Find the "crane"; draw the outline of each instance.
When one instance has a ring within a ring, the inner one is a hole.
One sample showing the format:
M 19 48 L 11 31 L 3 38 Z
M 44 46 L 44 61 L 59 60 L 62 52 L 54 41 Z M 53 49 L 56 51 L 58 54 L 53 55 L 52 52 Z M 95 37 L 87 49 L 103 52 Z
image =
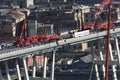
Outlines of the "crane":
M 110 3 L 111 0 L 105 0 L 98 6 L 97 6 L 96 10 L 99 10 L 106 5 Z
M 23 34 L 25 29 L 26 21 L 26 15 L 25 18 L 23 22 L 22 27 L 20 34 L 19 39 L 16 44 L 18 45 L 16 46 L 21 46 L 19 45 L 23 44 L 23 39 L 24 41 L 23 36 Z
M 95 9 L 97 10 L 96 17 L 95 27 L 98 29 L 107 29 L 108 27 L 108 23 L 105 22 L 107 22 L 107 18 L 108 18 L 106 15 L 107 10 L 105 11 L 101 11 L 101 7 L 102 9 L 103 7 L 111 2 L 111 0 L 105 0 Z M 114 27 L 115 26 L 114 22 L 110 22 L 110 27 Z M 112 14 L 112 12 L 109 13 Z
M 105 80 L 108 80 L 108 71 L 109 59 L 109 55 L 110 51 L 109 50 L 110 36 L 110 26 L 111 16 L 111 12 L 113 0 L 104 0 L 96 9 L 96 10 L 100 10 L 100 8 L 101 8 L 108 4 L 109 11 L 108 14 L 108 22 L 107 35 L 107 45 L 106 56 L 106 60 L 105 67 L 106 65 L 105 70 Z

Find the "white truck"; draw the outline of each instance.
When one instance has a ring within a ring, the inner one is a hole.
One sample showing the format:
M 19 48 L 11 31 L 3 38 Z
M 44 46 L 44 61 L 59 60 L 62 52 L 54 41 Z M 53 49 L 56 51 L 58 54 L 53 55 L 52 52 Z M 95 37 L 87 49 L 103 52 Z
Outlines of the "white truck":
M 91 34 L 90 33 L 90 31 L 88 30 L 83 30 L 85 31 L 75 32 L 74 35 L 75 38 L 87 35 Z

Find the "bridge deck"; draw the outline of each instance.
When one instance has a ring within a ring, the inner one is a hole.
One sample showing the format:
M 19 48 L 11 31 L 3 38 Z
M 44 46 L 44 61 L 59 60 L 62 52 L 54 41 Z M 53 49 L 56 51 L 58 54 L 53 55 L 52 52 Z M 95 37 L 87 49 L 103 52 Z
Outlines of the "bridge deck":
M 56 48 L 57 47 L 58 48 L 62 46 L 63 45 L 69 44 L 73 44 L 85 42 L 91 41 L 95 40 L 100 39 L 106 36 L 107 32 L 105 31 L 102 32 L 94 33 L 84 36 L 76 38 L 74 38 L 66 39 L 64 43 L 62 40 L 61 40 L 54 42 L 44 44 L 40 45 L 38 45 L 31 47 L 27 47 L 16 49 L 17 48 L 10 50 L 12 49 L 4 51 L 1 50 L 0 53 L 0 61 L 1 61 L 5 60 L 19 57 L 24 56 L 32 55 L 41 53 L 50 52 Z M 120 28 L 115 28 L 117 29 L 112 30 L 114 29 L 111 29 L 111 35 L 119 35 L 120 33 Z

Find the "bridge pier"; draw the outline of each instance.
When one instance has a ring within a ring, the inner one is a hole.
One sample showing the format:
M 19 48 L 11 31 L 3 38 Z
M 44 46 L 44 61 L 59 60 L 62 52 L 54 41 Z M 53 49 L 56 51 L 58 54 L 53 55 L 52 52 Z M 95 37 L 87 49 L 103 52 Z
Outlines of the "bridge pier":
M 11 78 L 9 72 L 8 65 L 7 61 L 4 62 L 5 66 L 6 73 L 7 75 L 7 79 L 10 80 L 11 80 Z
M 36 76 L 36 56 L 33 56 L 33 74 L 32 75 L 34 79 Z
M 52 62 L 52 69 L 51 80 L 54 80 L 54 74 L 55 62 L 55 55 L 57 48 L 56 48 L 53 50 L 52 59 L 53 57 Z
M 96 76 L 96 80 L 100 80 L 99 71 L 98 70 L 98 66 L 95 62 L 94 68 L 95 66 Z M 94 52 L 93 49 L 94 51 L 93 46 L 93 42 L 91 42 L 91 51 L 93 55 L 93 60 L 96 60 L 94 56 Z
M 88 47 L 88 43 L 86 42 L 84 43 L 82 43 L 82 51 L 85 51 Z
M 119 70 L 120 68 L 120 55 L 119 46 L 118 39 L 119 38 L 115 37 L 115 42 L 116 50 L 118 58 L 118 64 L 119 62 L 118 66 L 119 64 Z
M 23 61 L 25 74 L 25 80 L 29 80 L 28 69 L 26 61 L 26 59 L 27 58 L 23 57 Z
M 46 78 L 46 74 L 47 64 L 47 54 L 44 54 L 44 67 L 43 74 L 43 78 Z
M 102 53 L 103 42 L 102 44 L 103 40 L 104 39 L 98 41 L 98 49 L 100 56 L 100 60 L 103 61 L 104 60 L 103 57 L 103 51 Z M 103 76 L 104 80 L 105 78 L 105 66 L 106 65 L 102 64 Z
M 99 71 L 98 70 L 98 66 L 95 62 L 95 66 L 96 76 L 97 79 L 95 80 L 100 80 Z
M 0 80 L 3 80 L 2 74 L 1 65 L 0 68 Z
M 19 67 L 18 59 L 16 59 L 15 62 L 17 71 L 18 79 L 19 80 L 21 80 L 20 68 Z
M 115 69 L 116 65 L 112 65 L 113 75 L 114 79 L 112 80 L 117 80 L 116 67 Z M 110 51 L 110 55 L 111 61 L 115 61 L 114 60 L 112 52 L 111 42 L 109 45 Z

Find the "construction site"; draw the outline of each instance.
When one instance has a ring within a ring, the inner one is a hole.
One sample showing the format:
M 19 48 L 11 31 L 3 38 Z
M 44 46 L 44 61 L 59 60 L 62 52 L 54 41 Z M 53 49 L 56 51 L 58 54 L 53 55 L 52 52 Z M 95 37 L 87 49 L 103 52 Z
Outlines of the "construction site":
M 120 48 L 120 0 L 62 0 L 1 0 L 0 3 L 0 80 L 119 80 L 120 78 Z

